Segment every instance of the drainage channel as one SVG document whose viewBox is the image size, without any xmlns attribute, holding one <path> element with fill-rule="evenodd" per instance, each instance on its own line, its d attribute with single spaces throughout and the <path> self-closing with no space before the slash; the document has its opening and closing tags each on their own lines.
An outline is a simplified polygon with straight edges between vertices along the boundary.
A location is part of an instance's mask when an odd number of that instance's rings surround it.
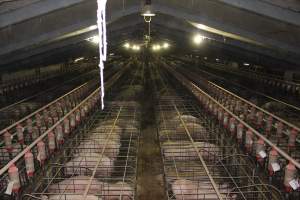
<svg viewBox="0 0 300 200">
<path fill-rule="evenodd" d="M 162 200 L 167 199 L 165 189 L 163 174 L 163 166 L 161 153 L 158 139 L 157 134 L 157 129 L 155 121 L 155 100 L 151 83 L 149 72 L 149 68 L 146 66 L 145 75 L 146 78 L 144 84 L 144 94 L 142 98 L 142 113 L 141 134 L 139 146 L 138 159 L 138 168 L 137 191 L 137 198 L 141 200 L 149 200 L 158 199 Z"/>
</svg>

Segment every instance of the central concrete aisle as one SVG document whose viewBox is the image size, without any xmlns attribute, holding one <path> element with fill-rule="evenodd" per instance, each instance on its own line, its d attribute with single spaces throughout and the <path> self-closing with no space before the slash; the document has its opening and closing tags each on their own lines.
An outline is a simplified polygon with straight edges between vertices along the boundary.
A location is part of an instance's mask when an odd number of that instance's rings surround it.
<svg viewBox="0 0 300 200">
<path fill-rule="evenodd" d="M 144 77 L 146 77 L 144 88 L 144 94 L 142 98 L 142 116 L 141 134 L 139 147 L 138 160 L 138 167 L 137 190 L 137 200 L 162 200 L 167 199 L 166 194 L 163 175 L 163 166 L 159 143 L 157 136 L 157 131 L 155 121 L 155 109 L 154 111 L 155 102 L 153 93 L 149 78 L 149 72 L 146 68 L 146 73 Z"/>
</svg>

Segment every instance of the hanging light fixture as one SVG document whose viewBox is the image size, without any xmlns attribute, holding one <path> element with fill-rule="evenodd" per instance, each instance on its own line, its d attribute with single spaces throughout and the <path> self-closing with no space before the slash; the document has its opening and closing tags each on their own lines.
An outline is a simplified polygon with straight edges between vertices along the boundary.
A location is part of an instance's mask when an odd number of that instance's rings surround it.
<svg viewBox="0 0 300 200">
<path fill-rule="evenodd" d="M 144 5 L 143 10 L 141 14 L 142 16 L 147 17 L 154 17 L 156 15 L 152 10 L 152 6 L 150 5 Z"/>
<path fill-rule="evenodd" d="M 151 21 L 153 16 L 154 18 L 155 14 L 152 9 L 151 0 L 145 0 L 145 3 L 142 9 L 141 15 L 144 17 L 144 21 L 148 24 L 148 34 L 145 35 L 145 44 L 147 48 L 149 43 L 150 43 L 151 39 Z"/>
<path fill-rule="evenodd" d="M 152 9 L 151 0 L 146 0 L 145 2 L 145 6 L 144 4 L 141 15 L 145 17 L 143 18 L 147 17 L 151 17 L 150 18 L 155 16 L 155 14 Z"/>
</svg>

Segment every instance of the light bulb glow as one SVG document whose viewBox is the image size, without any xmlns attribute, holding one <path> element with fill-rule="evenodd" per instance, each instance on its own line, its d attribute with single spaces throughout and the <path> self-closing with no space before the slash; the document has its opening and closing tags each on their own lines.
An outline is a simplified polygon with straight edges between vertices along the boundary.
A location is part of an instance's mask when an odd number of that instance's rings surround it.
<svg viewBox="0 0 300 200">
<path fill-rule="evenodd" d="M 76 58 L 74 61 L 74 63 L 76 63 L 82 60 L 84 60 L 84 57 L 78 57 L 80 58 Z"/>
<path fill-rule="evenodd" d="M 128 49 L 130 48 L 130 44 L 129 43 L 125 43 L 124 46 L 127 50 Z"/>
<path fill-rule="evenodd" d="M 127 42 L 123 44 L 123 47 L 129 50 L 138 51 L 142 50 L 141 49 L 141 46 L 138 44 L 131 44 L 128 42 Z"/>
<path fill-rule="evenodd" d="M 98 28 L 98 26 L 97 25 L 93 25 L 87 28 L 90 30 L 94 30 Z"/>
<path fill-rule="evenodd" d="M 162 46 L 158 44 L 154 44 L 152 47 L 153 52 L 154 51 L 158 51 L 161 50 Z"/>
<path fill-rule="evenodd" d="M 193 41 L 196 45 L 198 45 L 202 43 L 204 41 L 205 37 L 199 34 L 198 34 L 194 36 Z"/>
<path fill-rule="evenodd" d="M 132 48 L 132 50 L 137 51 L 141 50 L 140 49 L 140 46 L 138 45 L 133 45 Z"/>
<path fill-rule="evenodd" d="M 169 43 L 165 42 L 163 45 L 163 48 L 167 49 L 168 47 L 169 49 Z"/>
<path fill-rule="evenodd" d="M 96 35 L 87 39 L 86 40 L 92 43 L 97 44 L 99 43 L 99 36 Z"/>
</svg>

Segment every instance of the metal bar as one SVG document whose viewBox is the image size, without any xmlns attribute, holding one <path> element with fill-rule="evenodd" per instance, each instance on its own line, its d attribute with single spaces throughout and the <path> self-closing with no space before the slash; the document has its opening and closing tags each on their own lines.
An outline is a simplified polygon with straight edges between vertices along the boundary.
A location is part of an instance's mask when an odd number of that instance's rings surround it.
<svg viewBox="0 0 300 200">
<path fill-rule="evenodd" d="M 52 131 L 61 123 L 68 117 L 73 113 L 79 108 L 83 105 L 91 98 L 95 95 L 100 93 L 99 92 L 100 88 L 98 88 L 87 97 L 75 107 L 70 111 L 63 117 L 59 120 L 50 128 L 44 133 L 40 136 L 28 146 L 21 152 L 16 156 L 8 163 L 2 168 L 0 170 L 0 176 L 1 176 L 8 170 L 10 166 L 16 162 L 25 155 L 25 153 L 32 149 L 37 143 L 43 139 Z M 120 71 L 112 77 L 110 82 L 108 84 L 107 82 L 107 87 L 111 87 L 111 86 L 121 75 L 125 70 L 127 68 L 122 68 L 124 69 Z"/>
<path fill-rule="evenodd" d="M 33 95 L 29 97 L 27 97 L 17 102 L 7 106 L 0 109 L 0 113 L 1 112 L 6 109 L 7 109 L 16 105 L 25 102 L 23 101 L 28 101 L 28 100 L 41 95 L 57 88 L 62 85 L 62 84 L 59 84 L 60 85 L 55 85 L 55 86 L 48 89 L 44 91 L 37 94 Z M 83 74 L 67 81 L 66 81 L 63 83 L 64 84 L 72 81 L 75 80 L 80 77 L 90 73 L 94 72 L 94 69 L 93 71 Z M 75 87 L 74 91 L 76 89 Z M 1 131 L 0 134 L 1 136 Z M 84 85 L 83 83 L 82 85 Z M 70 92 L 72 92 L 71 90 Z"/>
<path fill-rule="evenodd" d="M 248 101 L 247 100 L 240 97 L 225 89 L 210 81 L 207 82 L 210 84 L 211 84 L 216 87 L 223 91 L 224 91 L 229 94 L 242 101 L 246 103 L 268 115 L 271 116 L 279 121 L 283 122 L 285 124 L 290 127 L 295 129 L 299 132 L 300 132 L 300 128 L 294 125 L 279 117 L 263 109 Z"/>
<path fill-rule="evenodd" d="M 194 92 L 198 92 L 203 95 L 204 95 L 224 110 L 230 115 L 235 118 L 238 122 L 242 124 L 250 130 L 258 137 L 264 140 L 264 142 L 268 144 L 269 146 L 273 148 L 282 156 L 287 160 L 294 164 L 299 170 L 300 168 L 300 163 L 298 162 L 286 153 L 279 148 L 273 143 L 264 136 L 258 132 L 245 122 L 238 117 L 225 107 L 217 101 L 194 84 L 187 80 L 186 78 L 179 74 L 177 72 L 165 65 L 164 65 L 166 69 L 174 75 L 179 81 L 189 89 L 190 89 L 193 94 L 197 97 L 199 96 Z"/>
<path fill-rule="evenodd" d="M 87 82 L 79 86 L 67 93 L 53 101 L 37 110 L 29 115 L 28 115 L 23 118 L 19 120 L 13 124 L 0 131 L 0 136 L 4 134 L 5 132 L 5 131 L 9 130 L 14 127 L 30 118 L 31 117 L 32 117 L 36 114 L 52 105 L 62 99 L 75 91 L 76 91 L 81 88 L 87 85 L 88 84 Z"/>
<path fill-rule="evenodd" d="M 289 127 L 294 129 L 300 132 L 300 128 L 294 125 L 279 117 L 263 109 L 248 101 L 247 100 L 240 97 L 222 87 L 212 82 L 205 79 L 206 78 L 201 78 L 206 82 L 209 82 L 207 83 L 213 86 L 211 87 L 215 87 L 240 100 L 245 103 L 246 103 L 251 106 L 256 108 L 266 114 L 270 116 L 271 116 L 279 121 L 283 122 L 283 123 Z M 190 74 L 189 72 L 189 76 L 195 77 L 195 79 L 196 81 L 198 77 L 194 76 L 194 74 Z M 288 106 L 292 106 L 295 109 L 300 110 L 300 108 L 298 108 L 292 105 L 288 104 Z M 289 133 L 286 131 L 284 131 L 284 134 L 288 136 L 289 136 Z M 208 74 L 211 75 L 211 74 L 205 71 L 201 70 L 200 71 Z M 275 100 L 285 104 L 287 104 L 276 99 Z M 297 142 L 300 143 L 300 139 L 296 139 Z M 185 73 L 187 73 L 186 70 Z M 273 126 L 275 127 L 274 124 Z"/>
<path fill-rule="evenodd" d="M 200 160 L 202 165 L 203 165 L 205 172 L 209 179 L 212 185 L 214 190 L 215 190 L 216 194 L 219 197 L 217 198 L 221 200 L 223 199 L 221 194 L 216 183 L 211 175 L 207 166 L 202 156 L 199 151 L 199 150 L 195 145 L 194 140 L 191 135 L 185 123 L 182 118 L 180 113 L 176 105 L 173 100 L 172 104 L 181 122 L 181 123 L 184 127 L 185 131 L 189 138 L 193 146 L 193 147 L 197 154 Z M 161 77 L 160 78 L 160 79 L 164 86 L 167 91 L 168 94 L 169 92 L 169 91 Z M 178 171 L 175 163 L 176 172 L 177 176 L 180 176 L 178 175 Z M 173 157 L 173 161 L 175 162 L 174 159 Z M 166 126 L 165 123 L 164 125 Z"/>
<path fill-rule="evenodd" d="M 173 105 L 181 122 L 182 123 L 187 134 L 194 148 L 197 153 L 200 160 L 204 168 L 206 173 L 209 178 L 212 185 L 219 199 L 221 200 L 223 199 L 214 180 L 210 174 L 210 173 L 203 158 L 198 149 L 195 145 L 194 142 L 193 138 L 192 138 L 188 129 L 186 126 L 185 122 L 183 121 L 179 112 L 175 104 L 173 102 Z"/>
<path fill-rule="evenodd" d="M 85 188 L 85 192 L 84 190 L 83 196 L 84 200 L 86 200 L 91 185 L 96 173 L 96 171 L 103 157 L 104 152 L 110 137 L 116 125 L 116 123 L 119 117 L 122 110 L 123 106 L 121 106 L 118 112 L 117 116 L 114 121 L 113 124 L 113 125 L 107 137 L 103 148 L 102 147 L 101 155 L 98 160 L 93 170 L 92 176 L 89 179 L 87 186 Z"/>
<path fill-rule="evenodd" d="M 265 74 L 260 74 L 248 71 L 248 72 L 257 76 L 257 75 L 263 77 L 264 79 L 273 80 L 279 82 L 288 84 L 296 86 L 300 86 L 300 84 L 295 82 L 283 80 L 276 78 L 271 77 L 273 78 L 271 78 L 267 76 L 263 75 Z M 206 62 L 204 62 L 206 66 L 207 65 L 211 67 L 216 68 L 212 65 L 217 65 L 218 67 L 219 70 L 221 68 L 219 67 L 224 68 L 225 65 L 218 63 L 219 64 L 214 63 L 214 64 Z M 237 74 L 242 74 L 240 75 L 245 76 L 249 77 L 248 76 L 246 72 L 245 73 L 241 72 L 243 73 L 234 72 Z"/>
</svg>

